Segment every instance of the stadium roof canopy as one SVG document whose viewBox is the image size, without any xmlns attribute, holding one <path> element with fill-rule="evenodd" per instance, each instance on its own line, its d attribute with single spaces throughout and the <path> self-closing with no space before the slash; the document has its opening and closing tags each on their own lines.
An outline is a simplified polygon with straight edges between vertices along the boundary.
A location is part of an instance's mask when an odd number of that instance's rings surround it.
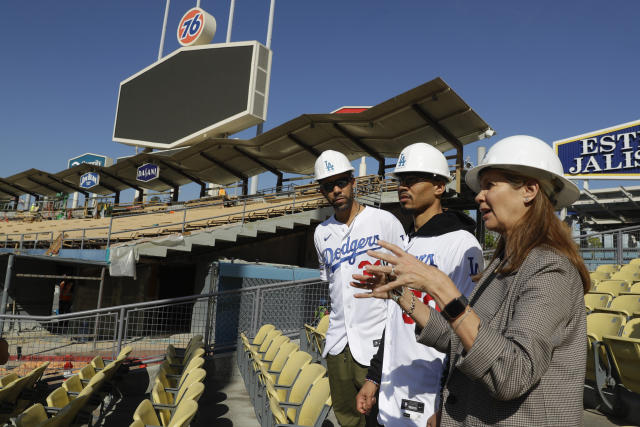
<svg viewBox="0 0 640 427">
<path fill-rule="evenodd" d="M 87 194 L 87 191 L 79 187 L 76 183 L 65 181 L 56 175 L 36 169 L 30 169 L 1 180 L 0 191 L 4 191 L 5 186 L 11 186 L 16 189 L 20 189 L 20 194 L 28 194 L 37 195 L 54 196 L 58 193 L 68 193 L 79 192 Z"/>
<path fill-rule="evenodd" d="M 32 169 L 7 179 L 11 184 L 20 185 L 23 189 L 3 187 L 0 180 L 0 192 L 13 196 L 28 193 L 52 195 L 58 192 L 91 192 L 105 195 L 119 192 L 127 188 L 144 188 L 159 191 L 174 189 L 191 182 L 200 184 L 204 196 L 204 183 L 210 182 L 224 186 L 242 180 L 246 191 L 248 177 L 267 171 L 275 173 L 281 186 L 283 172 L 298 174 L 311 174 L 316 159 L 323 150 L 331 149 L 344 152 L 350 160 L 369 155 L 378 161 L 378 175 L 384 175 L 385 169 L 394 166 L 385 164 L 385 158 L 395 158 L 405 146 L 415 142 L 427 142 L 443 152 L 456 150 L 450 157 L 458 179 L 462 169 L 463 145 L 479 140 L 494 133 L 488 124 L 474 111 L 440 77 L 428 82 L 359 113 L 341 114 L 304 114 L 249 140 L 222 138 L 205 139 L 189 147 L 141 154 L 121 159 L 115 165 L 107 167 L 81 165 L 65 170 L 54 175 Z M 160 178 L 144 183 L 136 180 L 136 169 L 146 163 L 155 163 L 161 168 Z M 100 173 L 100 184 L 88 190 L 79 189 L 79 177 L 89 171 Z"/>
<path fill-rule="evenodd" d="M 620 186 L 615 188 L 595 189 L 592 190 L 586 189 L 581 190 L 581 194 L 579 200 L 574 203 L 570 209 L 576 213 L 580 218 L 581 222 L 588 225 L 592 228 L 602 230 L 614 227 L 618 227 L 622 224 L 628 224 L 628 225 L 640 223 L 640 186 L 632 186 L 628 187 Z"/>
</svg>

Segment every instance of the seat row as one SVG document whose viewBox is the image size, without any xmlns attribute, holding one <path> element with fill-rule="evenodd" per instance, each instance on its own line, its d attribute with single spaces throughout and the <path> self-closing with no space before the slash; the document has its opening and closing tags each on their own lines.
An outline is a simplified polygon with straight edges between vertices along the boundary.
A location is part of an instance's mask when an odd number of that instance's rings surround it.
<svg viewBox="0 0 640 427">
<path fill-rule="evenodd" d="M 313 363 L 312 355 L 300 349 L 298 344 L 292 341 L 273 325 L 268 324 L 262 326 L 254 338 L 250 338 L 241 332 L 241 342 L 238 352 L 238 366 L 243 378 L 257 417 L 262 426 L 296 425 L 305 426 L 321 426 L 331 409 L 331 401 L 325 367 L 318 363 Z"/>
<path fill-rule="evenodd" d="M 586 379 L 594 383 L 601 398 L 605 404 L 610 405 L 604 393 L 606 389 L 614 389 L 620 386 L 633 393 L 640 393 L 640 333 L 640 318 L 629 318 L 623 314 L 607 312 L 595 312 L 587 315 L 587 329 L 588 341 Z"/>
<path fill-rule="evenodd" d="M 595 271 L 590 273 L 591 281 L 610 280 L 624 280 L 632 283 L 640 281 L 640 259 L 634 259 L 629 263 L 621 266 L 613 264 L 603 264 L 598 266 Z"/>
<path fill-rule="evenodd" d="M 205 361 L 204 357 L 205 353 L 202 335 L 197 335 L 192 338 L 184 349 L 179 349 L 169 345 L 162 363 L 154 380 L 150 398 L 142 401 L 135 410 L 131 427 L 154 426 L 187 427 L 196 415 L 198 408 L 198 401 L 205 389 L 204 382 L 207 373 L 203 368 Z"/>
<path fill-rule="evenodd" d="M 90 363 L 81 368 L 77 374 L 73 375 L 63 382 L 61 386 L 52 391 L 46 398 L 46 407 L 39 403 L 33 404 L 18 416 L 15 424 L 19 427 L 60 426 L 91 424 L 92 418 L 91 412 L 96 408 L 101 407 L 100 414 L 104 415 L 105 409 L 104 404 L 106 395 L 120 394 L 114 381 L 119 372 L 127 369 L 123 364 L 133 349 L 130 347 L 124 347 L 115 360 L 105 365 L 104 361 L 100 356 L 96 356 Z"/>
<path fill-rule="evenodd" d="M 640 294 L 640 282 L 631 284 L 627 281 L 623 280 L 601 280 L 594 283 L 592 281 L 592 286 L 589 292 L 602 293 L 606 293 L 610 294 L 614 297 L 621 294 L 630 294 L 628 293 Z"/>
<path fill-rule="evenodd" d="M 321 317 L 316 325 L 305 324 L 303 332 L 300 335 L 300 345 L 302 350 L 308 352 L 313 356 L 314 360 L 323 364 L 326 366 L 324 358 L 322 358 L 322 354 L 329 324 L 329 315 L 326 314 Z"/>
<path fill-rule="evenodd" d="M 620 314 L 628 318 L 637 316 L 640 317 L 640 293 L 636 294 L 626 293 L 628 294 L 620 294 L 614 297 L 609 293 L 590 292 L 584 295 L 585 305 L 588 312 L 608 312 Z"/>
</svg>

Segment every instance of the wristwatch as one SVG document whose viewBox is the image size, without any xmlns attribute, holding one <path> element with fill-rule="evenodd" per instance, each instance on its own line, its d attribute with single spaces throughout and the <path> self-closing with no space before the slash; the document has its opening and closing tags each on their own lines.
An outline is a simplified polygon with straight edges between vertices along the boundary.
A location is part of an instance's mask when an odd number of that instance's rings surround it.
<svg viewBox="0 0 640 427">
<path fill-rule="evenodd" d="M 445 306 L 441 311 L 442 316 L 448 321 L 450 322 L 454 321 L 457 317 L 461 315 L 469 304 L 467 299 L 463 294 L 457 298 L 454 299 Z"/>
</svg>

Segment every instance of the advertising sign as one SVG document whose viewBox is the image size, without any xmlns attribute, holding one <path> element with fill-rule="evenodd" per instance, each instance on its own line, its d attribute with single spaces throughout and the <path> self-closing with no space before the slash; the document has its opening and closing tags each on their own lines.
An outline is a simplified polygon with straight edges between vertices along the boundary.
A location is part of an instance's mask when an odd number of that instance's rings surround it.
<svg viewBox="0 0 640 427">
<path fill-rule="evenodd" d="M 147 182 L 151 181 L 159 177 L 160 171 L 159 166 L 151 163 L 147 163 L 137 168 L 136 178 L 138 181 Z"/>
<path fill-rule="evenodd" d="M 94 172 L 87 172 L 80 177 L 80 181 L 79 185 L 80 187 L 85 189 L 89 189 L 99 184 L 99 174 Z"/>
<path fill-rule="evenodd" d="M 640 179 L 640 120 L 623 124 L 554 142 L 554 148 L 560 159 L 567 177 L 591 179 Z"/>
<path fill-rule="evenodd" d="M 179 43 L 183 46 L 189 46 L 209 44 L 213 38 L 216 31 L 216 21 L 214 17 L 206 12 L 202 9 L 195 7 L 186 12 L 184 16 L 180 20 L 177 31 L 177 38 Z"/>
<path fill-rule="evenodd" d="M 90 153 L 85 153 L 85 154 L 72 158 L 68 160 L 68 168 L 69 168 L 83 164 L 89 164 L 99 166 L 109 166 L 113 165 L 113 159 L 106 156 Z"/>
</svg>

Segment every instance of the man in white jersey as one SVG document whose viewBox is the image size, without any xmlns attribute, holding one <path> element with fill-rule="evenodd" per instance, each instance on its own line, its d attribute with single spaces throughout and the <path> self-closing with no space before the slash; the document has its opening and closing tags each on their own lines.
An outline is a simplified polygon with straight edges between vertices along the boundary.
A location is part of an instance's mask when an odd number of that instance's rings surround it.
<svg viewBox="0 0 640 427">
<path fill-rule="evenodd" d="M 476 224 L 471 218 L 459 212 L 442 209 L 441 202 L 449 176 L 447 160 L 441 152 L 432 146 L 424 143 L 416 143 L 405 148 L 400 155 L 394 173 L 399 182 L 398 189 L 399 201 L 403 209 L 412 215 L 413 223 L 407 234 L 408 240 L 404 247 L 406 251 L 424 262 L 435 266 L 447 274 L 456 284 L 463 295 L 468 296 L 475 287 L 471 277 L 482 268 L 483 261 L 481 248 L 473 233 Z M 406 289 L 401 296 L 394 294 L 388 295 L 398 303 L 389 303 L 385 332 L 378 351 L 371 361 L 366 382 L 357 396 L 357 408 L 362 413 L 368 412 L 377 399 L 379 407 L 378 421 L 386 426 L 425 426 L 428 419 L 437 409 L 441 378 L 444 367 L 445 354 L 416 342 L 414 321 L 411 316 L 417 304 L 424 303 L 437 308 L 432 298 L 424 292 Z"/>
<path fill-rule="evenodd" d="M 353 274 L 362 273 L 365 266 L 381 262 L 367 255 L 367 251 L 380 249 L 377 240 L 390 241 L 399 245 L 403 244 L 404 230 L 395 216 L 388 212 L 359 204 L 354 197 L 354 186 L 353 167 L 345 155 L 329 149 L 320 155 L 315 164 L 315 175 L 322 193 L 334 209 L 334 215 L 316 227 L 314 241 L 318 255 L 322 280 L 328 280 L 331 302 L 330 319 L 323 354 L 326 359 L 334 413 L 341 426 L 377 425 L 373 412 L 368 418 L 356 410 L 355 397 L 364 382 L 369 363 L 379 345 L 385 323 L 387 308 L 386 301 L 377 299 L 363 300 L 354 298 L 354 294 L 362 291 L 350 286 Z"/>
</svg>

